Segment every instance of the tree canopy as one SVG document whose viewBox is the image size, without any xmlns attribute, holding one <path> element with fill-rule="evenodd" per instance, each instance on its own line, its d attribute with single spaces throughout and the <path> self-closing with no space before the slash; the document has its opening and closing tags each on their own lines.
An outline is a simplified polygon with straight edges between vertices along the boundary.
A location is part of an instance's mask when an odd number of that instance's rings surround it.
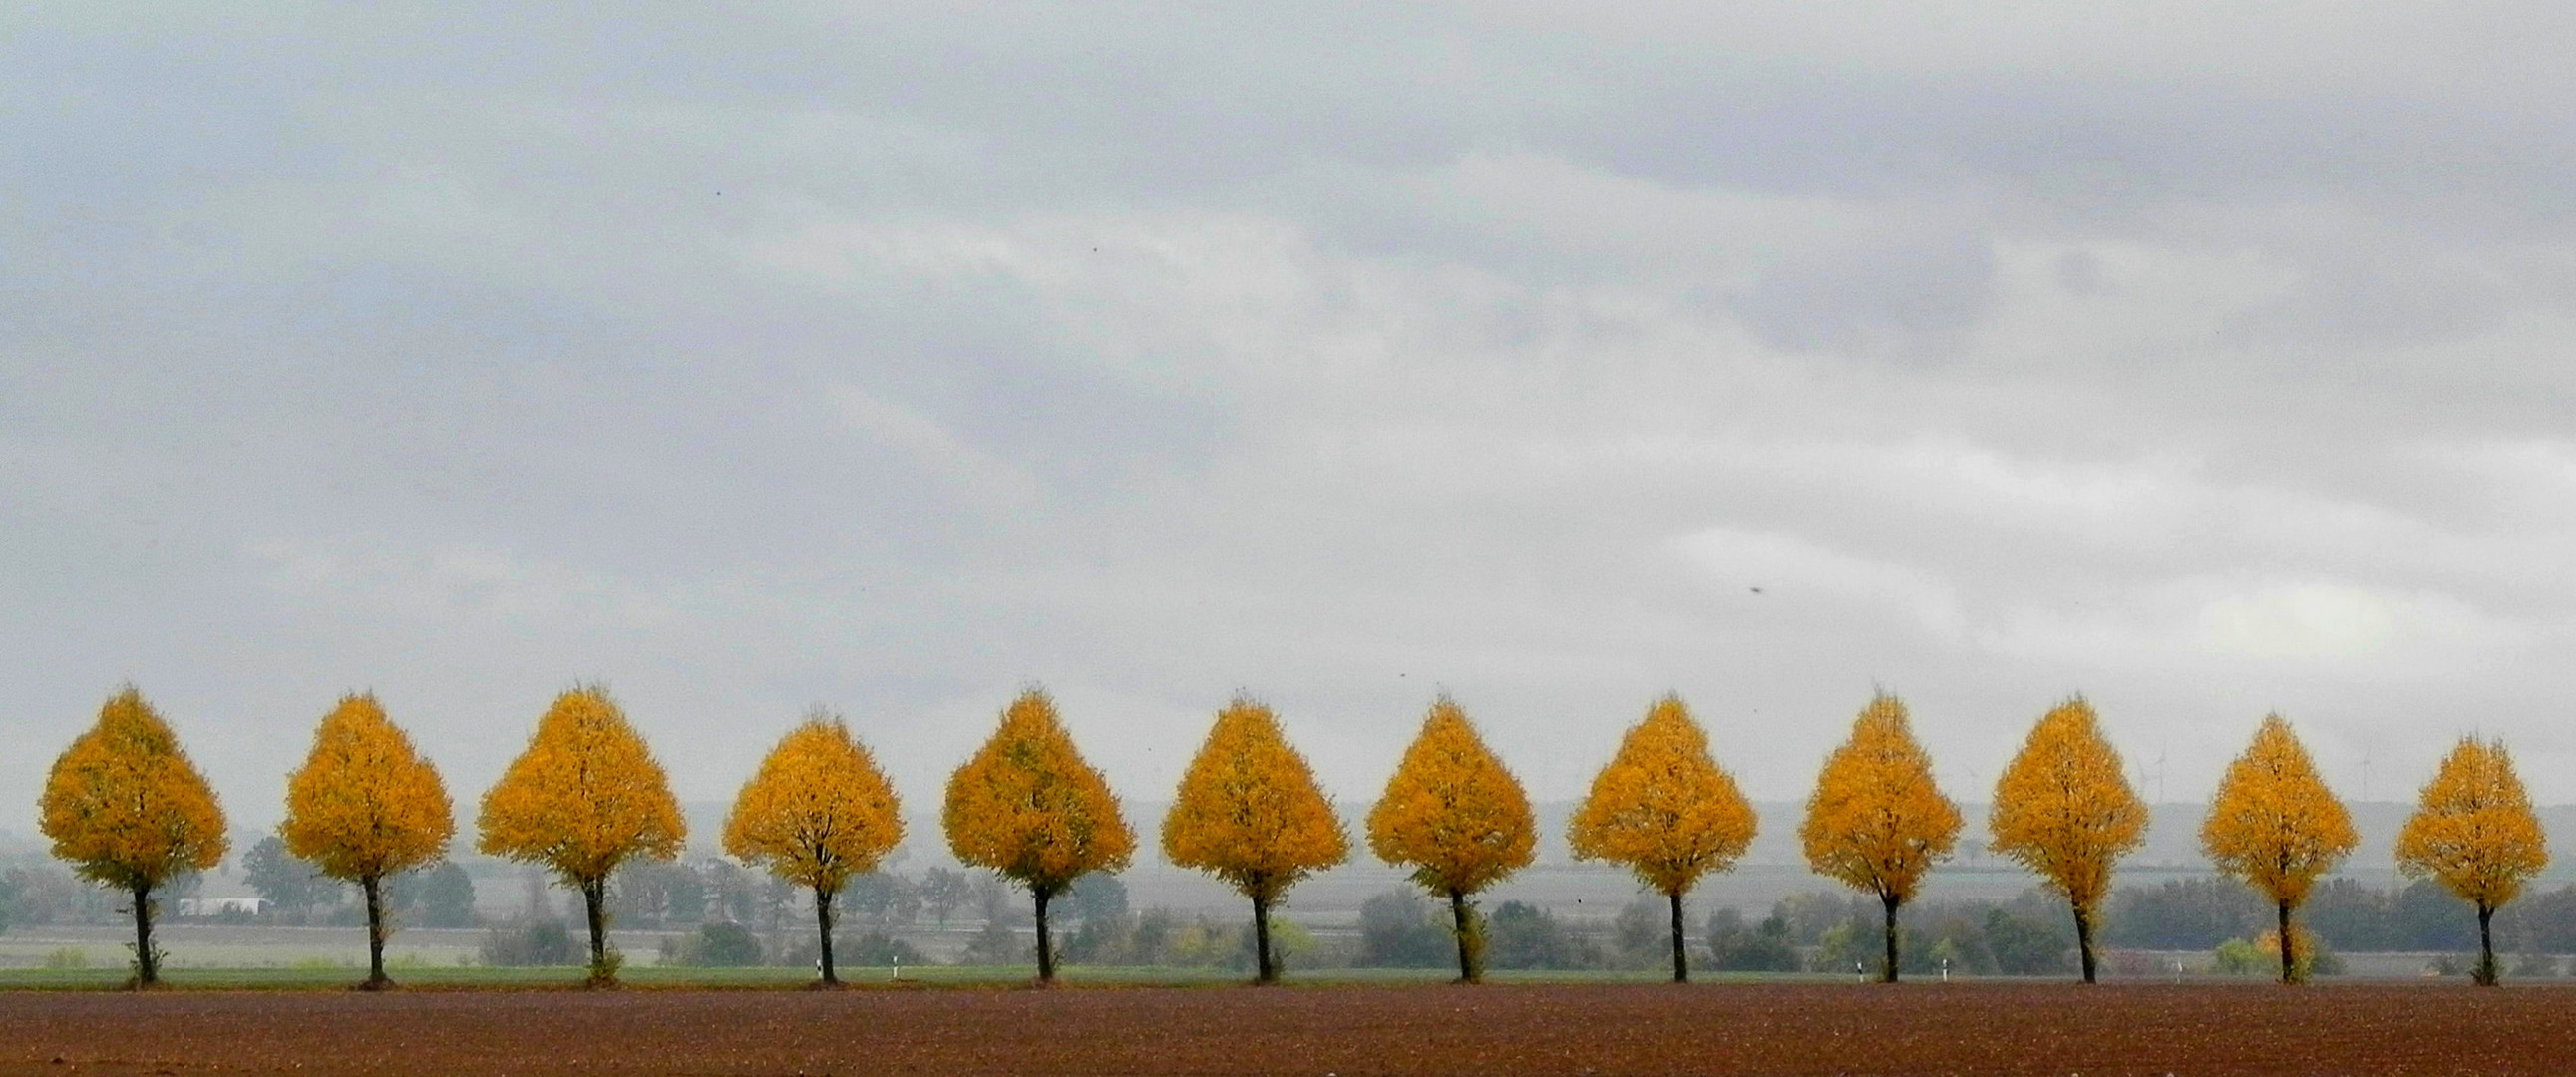
<svg viewBox="0 0 2576 1077">
<path fill-rule="evenodd" d="M 1650 706 L 1644 718 L 1627 731 L 1615 756 L 1596 775 L 1569 825 L 1569 842 L 1576 857 L 1609 861 L 1627 866 L 1642 884 L 1667 895 L 1686 891 L 1706 874 L 1730 868 L 1749 846 L 1758 829 L 1757 816 L 1730 773 L 1713 759 L 1706 735 L 1678 695 L 1667 695 Z"/>
<path fill-rule="evenodd" d="M 1046 904 L 1078 877 L 1090 871 L 1118 871 L 1128 865 L 1135 839 L 1104 776 L 1083 759 L 1060 721 L 1053 700 L 1040 688 L 1024 691 L 1004 711 L 995 733 L 949 780 L 941 819 L 952 851 L 962 863 L 990 868 L 1028 888 L 1037 908 L 1040 982 L 1054 980 L 1054 960 L 1046 917 Z"/>
<path fill-rule="evenodd" d="M 2358 842 L 2348 811 L 2324 783 L 2308 753 L 2279 714 L 2266 715 L 2246 751 L 2230 764 L 2219 784 L 2200 832 L 2203 851 L 2220 871 L 2245 881 L 2275 905 L 2280 935 L 2296 940 L 2290 917 L 2320 874 L 2334 867 Z M 2296 982 L 2299 966 L 2294 953 L 2282 954 L 2282 981 Z"/>
<path fill-rule="evenodd" d="M 593 981 L 612 982 L 616 969 L 606 947 L 605 882 L 620 865 L 634 858 L 671 859 L 681 850 L 687 828 L 662 767 L 604 687 L 586 686 L 563 692 L 540 719 L 528 745 L 484 795 L 478 821 L 481 852 L 547 867 L 583 894 L 590 928 Z"/>
<path fill-rule="evenodd" d="M 381 885 L 387 877 L 443 858 L 455 829 L 452 804 L 437 770 L 417 753 L 409 737 L 391 722 L 372 693 L 347 694 L 319 724 L 306 764 L 289 776 L 285 818 L 278 830 L 288 853 L 313 864 L 322 875 L 358 883 L 365 894 L 369 927 L 371 988 L 386 985 L 382 946 L 391 932 L 382 906 Z"/>
<path fill-rule="evenodd" d="M 1682 897 L 1705 874 L 1730 868 L 1749 846 L 1759 828 L 1756 814 L 1732 777 L 1710 754 L 1707 737 L 1677 693 L 1653 702 L 1643 719 L 1627 731 L 1615 756 L 1597 773 L 1569 825 L 1569 845 L 1577 858 L 1606 860 L 1627 866 L 1643 884 L 1666 896 L 1670 905 L 1675 980 L 1688 979 L 1687 951 L 1684 945 Z"/>
<path fill-rule="evenodd" d="M 1256 976 L 1262 983 L 1277 979 L 1277 968 L 1270 946 L 1268 911 L 1284 892 L 1311 873 L 1343 863 L 1349 853 L 1348 837 L 1330 801 L 1317 785 L 1306 759 L 1287 743 L 1271 707 L 1240 696 L 1219 711 L 1206 740 L 1185 771 L 1161 831 L 1162 849 L 1170 863 L 1209 872 L 1244 894 L 1255 906 Z"/>
<path fill-rule="evenodd" d="M 2517 897 L 2526 881 L 2547 866 L 2546 838 L 2504 744 L 2465 736 L 2442 762 L 2433 779 L 2422 788 L 2418 808 L 2401 829 L 2395 850 L 2398 867 L 2410 877 L 2431 877 L 2478 910 L 2481 948 L 2477 982 L 2491 986 L 2498 981 L 2491 926 L 2494 912 Z"/>
<path fill-rule="evenodd" d="M 1889 983 L 1898 979 L 1896 909 L 1915 896 L 1924 873 L 1950 854 L 1963 822 L 1956 805 L 1936 788 L 1929 756 L 1912 735 L 1905 706 L 1898 698 L 1881 692 L 1857 715 L 1849 738 L 1828 756 L 1808 802 L 1799 837 L 1814 872 L 1879 896 L 1886 913 L 1885 956 L 1881 977 Z"/>
<path fill-rule="evenodd" d="M 2113 869 L 2120 858 L 2144 843 L 2149 810 L 2128 783 L 2120 757 L 2104 736 L 2093 707 L 2078 697 L 2051 709 L 2042 717 L 1997 782 L 1989 820 L 1989 848 L 2024 865 L 2069 899 L 2076 925 L 2083 980 L 2089 984 L 2096 979 L 2095 939 L 2099 911 L 2110 890 Z"/>
<path fill-rule="evenodd" d="M 106 700 L 95 724 L 65 749 L 52 766 L 39 802 L 39 828 L 52 842 L 53 855 L 71 864 L 77 875 L 130 894 L 136 926 L 136 985 L 147 986 L 158 983 L 159 955 L 150 937 L 154 912 L 150 892 L 182 874 L 210 869 L 220 862 L 229 846 L 224 813 L 213 790 L 180 746 L 173 731 L 136 688 L 128 684 Z"/>
<path fill-rule="evenodd" d="M 904 832 L 897 795 L 869 752 L 838 717 L 818 710 L 779 741 L 738 795 L 725 826 L 724 847 L 730 855 L 814 892 L 820 938 L 820 976 L 825 983 L 838 983 L 832 948 L 833 899 L 851 876 L 873 870 L 885 854 L 900 843 Z"/>
<path fill-rule="evenodd" d="M 1481 936 L 1466 899 L 1530 863 L 1534 853 L 1536 827 L 1526 794 L 1517 779 L 1485 745 L 1463 709 L 1445 694 L 1432 703 L 1421 728 L 1367 819 L 1370 847 L 1382 861 L 1411 868 L 1410 877 L 1425 889 L 1449 897 L 1460 948 L 1461 979 L 1472 983 L 1481 978 Z"/>
</svg>

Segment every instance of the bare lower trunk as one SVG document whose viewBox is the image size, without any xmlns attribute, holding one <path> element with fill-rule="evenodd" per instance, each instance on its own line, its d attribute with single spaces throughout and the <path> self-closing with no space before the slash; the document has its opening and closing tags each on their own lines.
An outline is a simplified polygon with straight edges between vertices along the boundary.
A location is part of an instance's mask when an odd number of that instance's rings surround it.
<svg viewBox="0 0 2576 1077">
<path fill-rule="evenodd" d="M 136 931 L 136 976 L 135 985 L 138 989 L 155 986 L 159 983 L 159 961 L 151 937 L 153 909 L 150 897 L 150 883 L 139 883 L 132 887 L 133 909 Z"/>
<path fill-rule="evenodd" d="M 389 932 L 385 923 L 380 876 L 370 874 L 360 879 L 366 905 L 370 957 L 369 976 L 362 986 L 369 990 L 380 990 L 392 985 L 385 972 L 383 956 L 385 943 Z"/>
<path fill-rule="evenodd" d="M 2081 905 L 2075 905 L 2074 916 L 2082 979 L 2082 983 L 2093 984 L 2097 982 L 2097 964 L 2093 934 L 2092 916 L 2090 910 Z"/>
<path fill-rule="evenodd" d="M 1449 894 L 1453 918 L 1453 928 L 1458 948 L 1461 984 L 1476 984 L 1481 982 L 1482 968 L 1482 943 L 1472 909 L 1468 905 L 1463 891 L 1452 889 Z"/>
<path fill-rule="evenodd" d="M 1682 891 L 1676 889 L 1668 894 L 1670 905 L 1670 927 L 1674 983 L 1688 983 L 1689 973 L 1685 938 L 1684 902 Z"/>
<path fill-rule="evenodd" d="M 2499 982 L 2499 971 L 2492 943 L 2491 924 L 2494 908 L 2482 901 L 2478 907 L 2478 916 L 2481 950 L 2481 954 L 2475 983 L 2485 986 L 2496 986 Z"/>
<path fill-rule="evenodd" d="M 1054 955 L 1051 945 L 1048 917 L 1048 907 L 1052 894 L 1050 889 L 1043 887 L 1032 887 L 1034 902 L 1036 929 L 1036 941 L 1040 984 L 1052 984 L 1055 979 Z"/>
<path fill-rule="evenodd" d="M 838 985 L 833 947 L 833 891 L 819 885 L 815 888 L 816 912 L 819 936 L 819 960 L 820 982 L 826 985 Z"/>
<path fill-rule="evenodd" d="M 1269 919 L 1270 900 L 1263 896 L 1255 896 L 1253 900 L 1256 953 L 1257 984 L 1275 984 L 1279 978 L 1279 970 L 1273 953 Z"/>
<path fill-rule="evenodd" d="M 1885 914 L 1884 925 L 1884 952 L 1881 982 L 1893 984 L 1899 981 L 1899 941 L 1897 915 L 1901 900 L 1893 894 L 1881 894 Z"/>
<path fill-rule="evenodd" d="M 2277 924 L 2280 960 L 2281 982 L 2286 985 L 2298 982 L 2295 965 L 2295 942 L 2292 932 L 2291 920 L 2292 906 L 2288 901 L 2277 902 Z"/>
<path fill-rule="evenodd" d="M 606 879 L 604 878 L 581 880 L 580 887 L 584 901 L 590 942 L 590 983 L 594 986 L 603 986 L 613 983 L 615 975 L 608 969 L 606 932 L 607 924 L 604 904 Z"/>
</svg>

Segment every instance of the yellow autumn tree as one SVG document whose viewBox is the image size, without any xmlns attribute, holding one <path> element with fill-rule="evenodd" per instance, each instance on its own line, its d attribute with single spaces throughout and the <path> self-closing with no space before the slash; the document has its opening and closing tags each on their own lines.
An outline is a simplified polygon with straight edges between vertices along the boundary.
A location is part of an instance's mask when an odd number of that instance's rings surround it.
<svg viewBox="0 0 2576 1077">
<path fill-rule="evenodd" d="M 2218 869 L 2246 882 L 2276 906 L 2278 937 L 2294 940 L 2280 955 L 2282 983 L 2302 980 L 2292 917 L 2317 878 L 2351 852 L 2358 840 L 2346 809 L 2325 785 L 2307 752 L 2279 714 L 2267 714 L 2247 750 L 2233 761 L 2223 776 L 2200 832 L 2204 852 Z"/>
<path fill-rule="evenodd" d="M 2495 911 L 2516 898 L 2526 880 L 2540 872 L 2548 862 L 2545 836 L 2504 744 L 2465 736 L 2443 761 L 2433 779 L 2422 789 L 2419 807 L 2402 828 L 2395 847 L 2398 866 L 2410 877 L 2430 876 L 2477 910 L 2482 949 L 2475 982 L 2492 987 L 2499 981 L 2490 925 Z"/>
<path fill-rule="evenodd" d="M 833 901 L 850 877 L 873 870 L 886 853 L 900 843 L 904 833 L 897 796 L 868 749 L 856 740 L 839 717 L 819 708 L 779 741 L 738 795 L 726 823 L 723 846 L 730 855 L 813 892 L 819 937 L 819 974 L 823 985 L 838 985 L 833 944 Z"/>
<path fill-rule="evenodd" d="M 1653 702 L 1642 720 L 1627 731 L 1614 758 L 1597 774 L 1569 826 L 1569 843 L 1576 858 L 1606 860 L 1627 865 L 1641 882 L 1668 897 L 1674 981 L 1688 982 L 1683 898 L 1703 875 L 1728 869 L 1748 848 L 1758 829 L 1758 817 L 1730 774 L 1712 758 L 1705 733 L 1676 693 Z"/>
<path fill-rule="evenodd" d="M 1135 840 L 1103 775 L 1083 760 L 1060 721 L 1053 700 L 1040 688 L 1024 691 L 1006 708 L 994 736 L 950 777 L 941 817 L 952 851 L 962 863 L 989 868 L 1027 888 L 1034 902 L 1040 983 L 1051 984 L 1056 976 L 1048 913 L 1049 902 L 1085 872 L 1123 870 L 1132 856 Z"/>
<path fill-rule="evenodd" d="M 1253 904 L 1257 983 L 1275 983 L 1280 971 L 1272 948 L 1269 913 L 1284 892 L 1313 872 L 1341 864 L 1348 856 L 1348 837 L 1329 799 L 1321 792 L 1304 757 L 1286 742 L 1272 708 L 1240 695 L 1219 712 L 1209 735 L 1185 772 L 1161 830 L 1164 857 L 1175 865 L 1206 871 L 1243 893 Z"/>
<path fill-rule="evenodd" d="M 2079 696 L 2046 712 L 1998 780 L 1989 817 L 1989 849 L 2023 864 L 2069 900 L 2076 928 L 2083 983 L 2096 983 L 2095 939 L 2099 910 L 2109 891 L 2116 861 L 2144 842 L 2149 810 L 2127 782 L 2119 755 L 2103 735 L 2095 710 Z"/>
<path fill-rule="evenodd" d="M 52 854 L 70 864 L 78 875 L 130 896 L 135 929 L 135 987 L 158 985 L 161 955 L 151 937 L 156 905 L 151 892 L 181 875 L 214 868 L 228 848 L 224 815 L 215 794 L 179 745 L 171 728 L 131 684 L 107 699 L 94 726 L 80 736 L 55 760 L 39 801 L 40 829 L 52 842 Z"/>
<path fill-rule="evenodd" d="M 1433 703 L 1421 728 L 1367 819 L 1370 847 L 1382 861 L 1410 868 L 1413 881 L 1450 902 L 1462 983 L 1481 982 L 1483 949 L 1481 922 L 1468 899 L 1532 861 L 1536 830 L 1527 797 L 1518 781 L 1482 741 L 1463 709 L 1444 694 Z"/>
<path fill-rule="evenodd" d="M 1881 692 L 1858 714 L 1849 738 L 1827 757 L 1799 832 L 1806 857 L 1815 872 L 1878 896 L 1885 912 L 1883 983 L 1899 979 L 1898 909 L 1915 896 L 1924 873 L 1950 854 L 1963 821 L 1955 805 L 1937 789 L 1929 757 L 1910 731 L 1906 708 L 1898 698 Z"/>
<path fill-rule="evenodd" d="M 391 722 L 372 693 L 346 694 L 319 725 L 305 765 L 289 776 L 285 818 L 278 831 L 288 853 L 312 863 L 321 875 L 359 884 L 364 897 L 369 931 L 370 973 L 364 987 L 376 990 L 391 985 L 384 968 L 383 948 L 391 932 L 383 904 L 383 884 L 389 877 L 442 859 L 455 830 L 452 803 L 437 770 L 418 754 L 408 736 Z"/>
<path fill-rule="evenodd" d="M 604 687 L 583 686 L 561 694 L 540 719 L 528 745 L 482 798 L 478 824 L 480 852 L 545 867 L 583 895 L 590 940 L 590 982 L 597 987 L 613 983 L 620 960 L 607 949 L 606 884 L 615 869 L 634 858 L 671 859 L 681 850 L 687 829 L 662 767 Z"/>
</svg>

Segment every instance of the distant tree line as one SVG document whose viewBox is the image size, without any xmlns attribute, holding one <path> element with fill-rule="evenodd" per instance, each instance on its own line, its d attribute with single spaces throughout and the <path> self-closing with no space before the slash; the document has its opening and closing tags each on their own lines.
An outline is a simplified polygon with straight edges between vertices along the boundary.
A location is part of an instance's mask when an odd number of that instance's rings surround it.
<svg viewBox="0 0 2576 1077">
<path fill-rule="evenodd" d="M 2433 880 L 2422 880 L 2387 888 L 2372 887 L 2350 878 L 2335 878 L 2317 885 L 2307 902 L 2304 924 L 2333 949 L 2349 952 L 2469 952 L 2480 946 L 2473 907 Z M 2250 939 L 2269 927 L 2271 909 L 2261 896 L 2230 878 L 2195 877 L 2169 880 L 2156 886 L 2125 886 L 2111 899 L 2108 940 L 2115 946 L 2160 950 L 2207 950 L 2232 939 Z M 2494 926 L 2499 948 L 2520 954 L 2576 955 L 2576 883 L 2528 895 L 2497 915 Z"/>
<path fill-rule="evenodd" d="M 1733 908 L 1719 909 L 1705 919 L 1697 958 L 1707 967 L 1725 972 L 1831 972 L 1849 975 L 1858 966 L 1874 976 L 1882 935 L 1879 904 L 1866 898 L 1812 892 L 1782 900 L 1758 923 Z M 2071 928 L 2051 912 L 2048 895 L 2035 890 L 2012 902 L 1933 902 L 1908 905 L 1899 916 L 1910 973 L 1939 973 L 1947 960 L 1951 972 L 1964 975 L 2054 975 L 2072 971 L 2075 942 Z M 1666 959 L 1669 939 L 1663 895 L 1649 894 L 1626 906 L 1607 924 L 1570 923 L 1551 911 L 1520 902 L 1504 902 L 1487 920 L 1489 967 L 1508 970 L 1646 969 Z M 1372 896 L 1361 908 L 1361 944 L 1351 963 L 1359 967 L 1434 968 L 1446 961 L 1449 934 L 1416 896 L 1401 890 Z"/>
<path fill-rule="evenodd" d="M 289 852 L 281 839 L 272 835 L 256 841 L 241 861 L 242 881 L 270 905 L 261 918 L 278 923 L 320 926 L 365 927 L 368 921 L 362 891 L 321 872 L 320 867 Z M 446 929 L 476 927 L 475 886 L 463 866 L 443 860 L 435 865 L 391 875 L 383 879 L 383 910 L 399 920 L 427 928 Z"/>
<path fill-rule="evenodd" d="M 2036 887 L 2009 901 L 1952 900 L 1911 903 L 1899 915 L 1906 974 L 1934 974 L 1944 968 L 1962 975 L 2061 975 L 2075 970 L 2078 942 L 2051 892 Z M 2121 887 L 2110 898 L 2101 925 L 2105 944 L 2123 950 L 2203 953 L 2193 966 L 2228 972 L 2260 972 L 2243 960 L 2278 961 L 2270 902 L 2237 880 L 2203 876 Z M 1783 898 L 1758 920 L 1733 907 L 1716 910 L 1703 921 L 1697 959 L 1719 972 L 1877 973 L 1878 904 L 1866 898 L 1815 892 Z M 2431 880 L 2382 889 L 2339 877 L 2316 887 L 2304 924 L 2325 959 L 2312 968 L 2330 972 L 2339 966 L 2333 952 L 2404 952 L 2475 956 L 2479 939 L 2468 905 Z M 1554 914 L 1519 902 L 1506 902 L 1488 918 L 1489 966 L 1496 969 L 1636 969 L 1646 967 L 1662 944 L 1662 907 L 1643 897 L 1606 924 L 1567 923 Z M 1429 968 L 1448 961 L 1449 932 L 1415 895 L 1399 889 L 1374 896 L 1360 910 L 1361 942 L 1350 963 L 1362 967 Z M 2576 953 L 2576 883 L 2527 897 L 2496 923 L 2504 949 L 2524 956 L 2523 967 L 2543 975 L 2558 966 L 2540 959 Z"/>
</svg>

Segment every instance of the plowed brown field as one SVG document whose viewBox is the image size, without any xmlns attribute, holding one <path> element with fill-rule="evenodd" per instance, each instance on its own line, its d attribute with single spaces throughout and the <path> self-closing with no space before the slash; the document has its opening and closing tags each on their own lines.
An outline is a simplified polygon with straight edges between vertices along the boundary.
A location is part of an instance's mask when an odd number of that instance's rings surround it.
<svg viewBox="0 0 2576 1077">
<path fill-rule="evenodd" d="M 0 1074 L 1004 1074 L 1406 1074 L 1893 1074 L 2116 1075 L 2291 1074 L 2576 1074 L 2576 988 L 2541 986 L 2483 990 L 2449 985 L 2220 986 L 1925 985 L 1534 985 L 1181 989 L 517 992 L 0 993 Z"/>
</svg>

